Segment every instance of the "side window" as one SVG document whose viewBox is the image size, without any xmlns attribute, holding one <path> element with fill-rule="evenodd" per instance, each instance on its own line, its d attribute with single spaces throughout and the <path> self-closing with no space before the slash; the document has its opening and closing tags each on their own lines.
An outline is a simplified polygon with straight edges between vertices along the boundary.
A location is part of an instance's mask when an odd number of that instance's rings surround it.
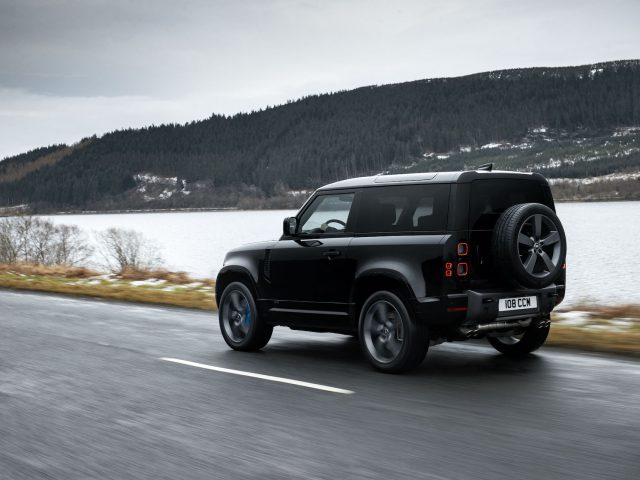
<svg viewBox="0 0 640 480">
<path fill-rule="evenodd" d="M 301 234 L 318 234 L 341 233 L 346 231 L 350 212 L 354 197 L 353 193 L 347 194 L 325 195 L 318 196 L 307 210 L 303 214 L 300 220 L 300 226 L 298 232 Z"/>
<path fill-rule="evenodd" d="M 433 184 L 431 185 L 412 185 L 366 188 L 362 190 L 356 232 L 361 233 L 418 232 L 445 231 L 448 215 L 450 185 L 446 184 Z"/>
<path fill-rule="evenodd" d="M 412 223 L 412 227 L 418 227 L 422 221 L 423 222 L 433 215 L 434 211 L 434 197 L 430 196 L 420 198 L 420 199 L 416 208 L 413 214 Z"/>
</svg>

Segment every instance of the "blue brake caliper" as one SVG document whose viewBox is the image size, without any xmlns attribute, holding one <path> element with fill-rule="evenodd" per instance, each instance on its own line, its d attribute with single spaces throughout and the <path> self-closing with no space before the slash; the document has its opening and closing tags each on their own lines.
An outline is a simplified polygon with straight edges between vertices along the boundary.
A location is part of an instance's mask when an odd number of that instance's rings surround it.
<svg viewBox="0 0 640 480">
<path fill-rule="evenodd" d="M 251 322 L 251 312 L 250 307 L 248 304 L 245 309 L 243 322 L 245 329 L 249 329 Z"/>
</svg>

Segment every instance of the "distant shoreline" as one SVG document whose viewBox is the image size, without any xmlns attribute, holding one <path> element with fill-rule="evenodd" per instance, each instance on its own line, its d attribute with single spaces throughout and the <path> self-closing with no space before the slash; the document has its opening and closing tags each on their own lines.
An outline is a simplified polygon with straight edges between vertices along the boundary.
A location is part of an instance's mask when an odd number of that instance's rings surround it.
<svg viewBox="0 0 640 480">
<path fill-rule="evenodd" d="M 99 210 L 65 211 L 32 213 L 32 215 L 39 216 L 85 215 L 133 214 L 164 213 L 179 213 L 202 212 L 231 212 L 254 211 L 296 210 L 296 208 L 249 208 L 227 207 L 190 207 L 188 208 L 156 209 L 147 209 L 141 210 L 133 209 Z M 556 199 L 554 203 L 599 203 L 640 202 L 638 199 L 615 198 L 595 198 L 593 199 Z M 18 211 L 7 211 L 0 208 L 0 217 L 13 215 Z"/>
<path fill-rule="evenodd" d="M 87 215 L 130 214 L 163 213 L 177 213 L 200 212 L 227 212 L 251 210 L 252 209 L 241 209 L 234 207 L 204 207 L 200 208 L 195 207 L 191 208 L 154 209 L 135 210 L 131 209 L 103 210 L 89 210 L 45 212 L 30 213 L 30 215 L 37 216 L 51 216 L 74 215 Z M 11 216 L 17 213 L 24 213 L 25 210 L 7 211 L 0 208 L 0 217 L 7 216 Z M 277 209 L 255 209 L 258 210 L 279 210 Z"/>
<path fill-rule="evenodd" d="M 221 207 L 217 208 L 213 207 L 205 207 L 199 208 L 196 207 L 192 208 L 155 209 L 135 210 L 132 209 L 104 210 L 65 211 L 48 213 L 39 213 L 33 215 L 44 215 L 48 216 L 61 215 L 88 215 L 111 214 L 134 214 L 157 213 L 177 213 L 200 212 L 223 212 L 244 211 L 244 209 L 239 209 L 235 207 Z"/>
<path fill-rule="evenodd" d="M 554 199 L 554 203 L 595 203 L 599 202 L 604 203 L 608 203 L 631 202 L 639 202 L 640 199 L 626 198 L 602 198 L 600 199 Z"/>
</svg>

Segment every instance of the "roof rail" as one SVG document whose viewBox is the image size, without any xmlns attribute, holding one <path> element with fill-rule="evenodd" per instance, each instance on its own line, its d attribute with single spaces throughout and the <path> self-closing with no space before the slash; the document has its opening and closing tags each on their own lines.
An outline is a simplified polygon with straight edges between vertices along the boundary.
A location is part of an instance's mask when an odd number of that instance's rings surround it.
<svg viewBox="0 0 640 480">
<path fill-rule="evenodd" d="M 475 168 L 475 170 L 492 171 L 494 164 L 495 163 L 485 163 Z"/>
</svg>

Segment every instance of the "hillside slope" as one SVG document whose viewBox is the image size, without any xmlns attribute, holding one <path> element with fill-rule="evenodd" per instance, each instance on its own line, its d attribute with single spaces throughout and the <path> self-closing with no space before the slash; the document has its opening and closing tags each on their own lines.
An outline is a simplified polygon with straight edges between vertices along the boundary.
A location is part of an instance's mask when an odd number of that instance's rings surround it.
<svg viewBox="0 0 640 480">
<path fill-rule="evenodd" d="M 455 78 L 432 79 L 311 96 L 273 108 L 229 117 L 214 115 L 206 120 L 180 125 L 162 125 L 142 129 L 117 131 L 82 142 L 76 149 L 63 146 L 42 149 L 0 162 L 0 206 L 29 205 L 36 210 L 67 209 L 157 208 L 212 206 L 276 206 L 292 203 L 292 191 L 304 191 L 344 177 L 390 171 L 441 170 L 494 161 L 502 168 L 541 170 L 550 177 L 586 177 L 639 170 L 640 159 L 640 95 L 640 60 L 630 60 L 575 67 L 504 70 Z M 21 174 L 9 176 L 9 166 Z M 56 161 L 42 161 L 47 154 Z"/>
</svg>

